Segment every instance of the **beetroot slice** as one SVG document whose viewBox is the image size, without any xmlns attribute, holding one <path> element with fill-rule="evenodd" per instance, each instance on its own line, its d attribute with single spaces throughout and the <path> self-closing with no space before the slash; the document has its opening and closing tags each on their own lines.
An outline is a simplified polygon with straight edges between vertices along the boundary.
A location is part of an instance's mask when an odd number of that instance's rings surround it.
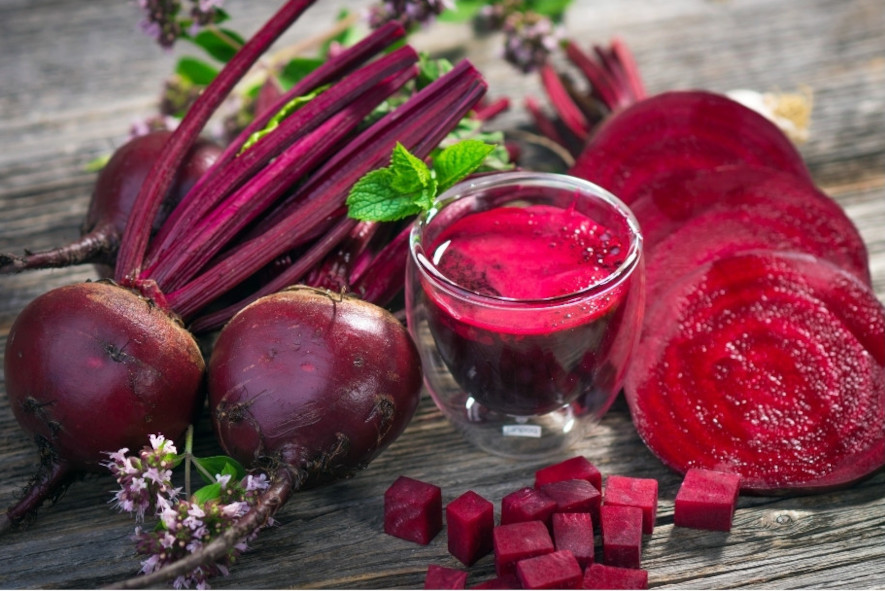
<svg viewBox="0 0 885 591">
<path fill-rule="evenodd" d="M 449 552 L 464 564 L 470 566 L 483 556 L 491 552 L 493 548 L 492 533 L 494 526 L 494 507 L 492 503 L 473 491 L 467 491 L 448 504 L 445 509 L 448 538 L 447 545 Z"/>
<path fill-rule="evenodd" d="M 740 487 L 740 477 L 735 474 L 697 468 L 688 469 L 674 500 L 674 526 L 717 531 L 730 531 Z"/>
<path fill-rule="evenodd" d="M 634 569 L 595 563 L 585 570 L 582 584 L 584 589 L 648 589 L 648 571 L 641 569 Z"/>
<path fill-rule="evenodd" d="M 742 491 L 764 493 L 811 492 L 845 485 L 870 475 L 885 464 L 885 312 L 871 289 L 846 272 L 813 256 L 759 251 L 722 258 L 679 280 L 647 310 L 639 354 L 625 382 L 625 394 L 638 432 L 650 449 L 667 465 L 681 473 L 695 467 L 733 472 L 742 476 Z"/>
<path fill-rule="evenodd" d="M 405 476 L 400 476 L 386 489 L 384 497 L 384 529 L 387 534 L 426 546 L 442 529 L 442 517 L 443 513 L 441 488 L 435 485 Z"/>
<path fill-rule="evenodd" d="M 569 173 L 603 186 L 629 205 L 638 191 L 658 176 L 679 170 L 689 171 L 736 164 L 785 171 L 811 184 L 811 177 L 798 150 L 778 127 L 762 115 L 724 95 L 703 91 L 673 91 L 652 96 L 621 110 L 598 126 L 572 167 Z"/>
<path fill-rule="evenodd" d="M 649 185 L 633 203 L 632 208 L 641 226 L 651 274 L 665 276 L 670 270 L 656 269 L 659 252 L 675 251 L 676 270 L 697 265 L 739 248 L 754 246 L 798 251 L 823 257 L 853 273 L 869 285 L 871 281 L 866 246 L 854 223 L 837 203 L 820 190 L 785 173 L 741 166 L 673 173 Z M 693 240 L 701 241 L 696 247 Z"/>
<path fill-rule="evenodd" d="M 424 589 L 465 589 L 467 580 L 469 573 L 466 571 L 434 564 L 428 566 L 425 578 Z"/>
<path fill-rule="evenodd" d="M 538 488 L 545 484 L 556 481 L 575 479 L 582 479 L 586 480 L 598 490 L 602 490 L 602 476 L 600 470 L 594 465 L 584 456 L 574 456 L 558 463 L 546 466 L 536 471 L 534 486 Z"/>
<path fill-rule="evenodd" d="M 569 550 L 559 550 L 542 555 L 522 560 L 516 563 L 516 571 L 522 589 L 577 589 L 581 588 L 583 572 L 575 556 Z"/>
</svg>

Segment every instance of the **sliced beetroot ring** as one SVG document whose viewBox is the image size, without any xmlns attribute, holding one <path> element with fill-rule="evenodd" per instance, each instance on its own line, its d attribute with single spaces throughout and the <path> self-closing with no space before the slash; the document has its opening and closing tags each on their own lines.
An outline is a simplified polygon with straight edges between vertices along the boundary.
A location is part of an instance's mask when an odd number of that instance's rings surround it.
<svg viewBox="0 0 885 591">
<path fill-rule="evenodd" d="M 721 258 L 684 277 L 661 295 L 647 313 L 638 357 L 631 369 L 624 388 L 637 431 L 653 453 L 681 474 L 693 467 L 740 473 L 742 491 L 764 494 L 812 492 L 843 486 L 864 478 L 885 465 L 885 311 L 870 288 L 845 271 L 813 256 L 759 251 Z"/>
</svg>

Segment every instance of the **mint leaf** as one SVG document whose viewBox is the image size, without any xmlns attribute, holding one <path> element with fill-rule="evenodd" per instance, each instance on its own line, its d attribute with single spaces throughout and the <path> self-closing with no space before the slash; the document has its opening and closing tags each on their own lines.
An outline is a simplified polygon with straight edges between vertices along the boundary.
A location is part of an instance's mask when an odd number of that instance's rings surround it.
<svg viewBox="0 0 885 591">
<path fill-rule="evenodd" d="M 221 494 L 221 485 L 218 481 L 214 483 L 204 486 L 194 492 L 192 496 L 192 501 L 197 504 L 202 505 L 211 500 L 220 498 Z"/>
<path fill-rule="evenodd" d="M 442 150 L 434 159 L 433 166 L 440 192 L 444 191 L 477 170 L 483 163 L 487 156 L 494 151 L 496 146 L 472 139 L 459 142 Z"/>
<path fill-rule="evenodd" d="M 434 160 L 434 169 L 429 169 L 426 164 L 398 142 L 393 151 L 389 167 L 372 171 L 363 176 L 351 189 L 346 201 L 349 217 L 365 221 L 394 221 L 418 214 L 431 208 L 438 194 L 476 170 L 496 147 L 478 140 L 465 140 L 440 151 Z"/>
<path fill-rule="evenodd" d="M 193 43 L 205 50 L 211 56 L 215 59 L 223 63 L 228 62 L 245 42 L 241 35 L 230 29 L 206 28 L 201 30 L 191 39 Z"/>
<path fill-rule="evenodd" d="M 394 174 L 389 167 L 372 171 L 363 176 L 354 186 L 349 193 L 346 203 L 348 207 L 348 215 L 353 218 L 361 220 L 384 221 L 395 221 L 419 213 L 423 210 L 414 200 L 415 193 L 407 192 L 400 192 L 393 188 L 394 182 Z"/>
<path fill-rule="evenodd" d="M 389 168 L 393 175 L 391 179 L 393 189 L 400 193 L 419 192 L 431 182 L 431 171 L 423 161 L 410 153 L 401 143 L 397 142 L 394 148 L 391 158 L 391 164 Z"/>
</svg>

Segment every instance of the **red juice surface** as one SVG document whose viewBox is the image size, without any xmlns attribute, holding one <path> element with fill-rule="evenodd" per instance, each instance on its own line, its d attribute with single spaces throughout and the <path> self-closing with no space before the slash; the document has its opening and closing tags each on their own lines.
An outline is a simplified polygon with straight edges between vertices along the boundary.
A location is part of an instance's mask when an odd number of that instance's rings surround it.
<svg viewBox="0 0 885 591">
<path fill-rule="evenodd" d="M 631 281 L 617 283 L 610 288 L 589 289 L 620 269 L 629 253 L 629 228 L 607 228 L 572 208 L 565 209 L 547 205 L 530 205 L 522 207 L 498 207 L 464 216 L 445 228 L 427 248 L 438 271 L 452 282 L 473 293 L 492 298 L 459 299 L 438 290 L 428 289 L 429 323 L 441 355 L 460 386 L 482 405 L 499 412 L 522 416 L 547 413 L 563 405 L 611 387 L 610 381 L 620 378 L 612 368 L 621 366 L 613 357 L 620 353 L 621 325 L 636 317 L 636 306 L 628 305 Z M 503 301 L 496 299 L 533 300 L 528 302 Z"/>
</svg>

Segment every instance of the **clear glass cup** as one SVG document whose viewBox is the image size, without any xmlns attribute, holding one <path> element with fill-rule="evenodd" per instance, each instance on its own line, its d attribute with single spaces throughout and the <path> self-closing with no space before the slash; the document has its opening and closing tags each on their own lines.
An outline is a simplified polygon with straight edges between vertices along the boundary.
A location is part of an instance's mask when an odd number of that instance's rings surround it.
<svg viewBox="0 0 885 591">
<path fill-rule="evenodd" d="M 519 458 L 543 457 L 568 448 L 605 414 L 618 394 L 628 364 L 638 341 L 644 305 L 645 280 L 641 233 L 633 213 L 614 196 L 594 184 L 567 175 L 526 172 L 505 172 L 479 176 L 452 187 L 437 199 L 433 207 L 413 224 L 405 290 L 407 323 L 421 353 L 426 387 L 439 409 L 472 443 L 494 454 Z M 466 276 L 442 270 L 439 263 L 451 241 L 446 239 L 448 228 L 469 216 L 501 208 L 539 205 L 579 212 L 609 231 L 602 236 L 621 255 L 607 268 L 599 267 L 592 283 L 562 294 L 524 297 L 498 293 L 464 279 L 499 272 L 497 263 L 486 261 L 487 269 L 463 256 Z M 501 238 L 514 250 L 506 259 L 518 261 L 516 282 L 526 282 L 530 293 L 550 279 L 532 275 L 543 257 L 519 251 L 519 232 L 507 232 Z M 567 230 L 576 233 L 587 229 L 581 225 Z"/>
</svg>

